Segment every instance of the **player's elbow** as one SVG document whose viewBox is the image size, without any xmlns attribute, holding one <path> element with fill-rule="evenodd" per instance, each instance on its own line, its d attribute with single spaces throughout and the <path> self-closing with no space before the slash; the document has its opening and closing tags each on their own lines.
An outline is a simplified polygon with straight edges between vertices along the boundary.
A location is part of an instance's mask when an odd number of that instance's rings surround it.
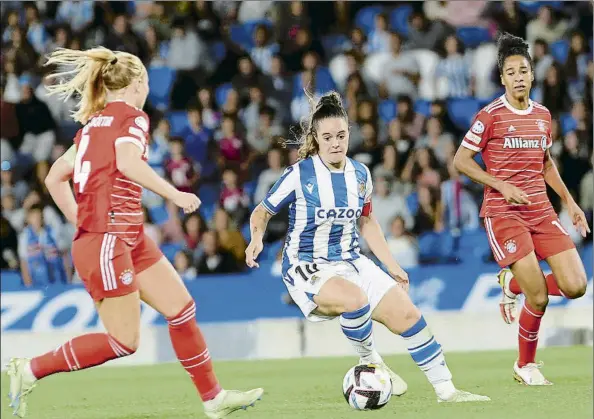
<svg viewBox="0 0 594 419">
<path fill-rule="evenodd" d="M 466 156 L 463 156 L 459 149 L 459 151 L 455 154 L 453 161 L 454 168 L 459 172 L 461 173 L 465 173 L 466 164 Z"/>
</svg>

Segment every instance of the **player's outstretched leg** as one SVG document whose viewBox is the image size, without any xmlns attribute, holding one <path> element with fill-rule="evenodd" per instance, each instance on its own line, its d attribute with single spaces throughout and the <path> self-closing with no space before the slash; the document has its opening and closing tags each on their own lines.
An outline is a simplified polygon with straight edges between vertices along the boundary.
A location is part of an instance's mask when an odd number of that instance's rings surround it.
<svg viewBox="0 0 594 419">
<path fill-rule="evenodd" d="M 454 386 L 451 373 L 446 363 L 442 348 L 431 332 L 419 310 L 412 302 L 406 292 L 397 285 L 388 290 L 380 301 L 373 314 L 373 318 L 383 324 L 393 333 L 401 335 L 405 340 L 409 352 L 414 361 L 424 373 L 436 392 L 438 402 L 459 402 L 490 401 L 489 397 L 470 393 L 465 391 L 459 390 Z"/>
<path fill-rule="evenodd" d="M 376 364 L 382 366 L 390 375 L 392 382 L 392 394 L 398 396 L 404 394 L 407 390 L 407 385 L 401 377 L 388 368 L 374 346 L 372 316 L 370 305 L 364 292 L 359 286 L 339 276 L 334 276 L 323 282 L 313 299 L 317 305 L 316 314 L 333 317 L 338 315 L 342 331 L 359 355 L 361 364 Z"/>
<path fill-rule="evenodd" d="M 262 397 L 263 389 L 259 388 L 245 392 L 222 389 L 215 374 L 212 361 L 205 341 L 201 331 L 196 321 L 196 305 L 172 266 L 164 257 L 159 261 L 137 275 L 142 299 L 167 318 L 172 345 L 179 361 L 190 377 L 203 401 L 206 416 L 212 419 L 219 419 L 225 417 L 235 411 L 251 406 Z"/>
<path fill-rule="evenodd" d="M 16 358 L 9 361 L 7 372 L 10 378 L 10 405 L 14 410 L 14 414 L 19 417 L 25 417 L 27 410 L 27 398 L 36 385 L 38 380 L 56 373 L 77 371 L 93 367 L 114 359 L 131 355 L 137 350 L 139 338 L 140 310 L 140 304 L 138 291 L 124 296 L 104 299 L 97 306 L 100 317 L 108 333 L 95 333 L 79 336 L 70 340 L 55 350 L 29 360 L 24 358 Z"/>
</svg>

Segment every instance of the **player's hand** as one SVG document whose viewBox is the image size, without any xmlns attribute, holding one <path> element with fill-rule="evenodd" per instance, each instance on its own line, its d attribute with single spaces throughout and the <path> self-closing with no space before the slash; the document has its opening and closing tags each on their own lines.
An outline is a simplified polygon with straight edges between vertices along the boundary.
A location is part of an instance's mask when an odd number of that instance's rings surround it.
<svg viewBox="0 0 594 419">
<path fill-rule="evenodd" d="M 501 193 L 505 199 L 507 203 L 514 205 L 527 205 L 531 203 L 527 194 L 519 188 L 510 183 L 504 182 L 500 190 Z"/>
<path fill-rule="evenodd" d="M 407 293 L 409 289 L 409 279 L 408 275 L 400 266 L 396 265 L 390 269 L 389 270 L 390 275 L 395 279 L 399 286 L 403 288 Z"/>
<path fill-rule="evenodd" d="M 183 209 L 184 213 L 188 214 L 193 212 L 197 210 L 201 204 L 200 200 L 195 194 L 182 192 L 180 191 L 177 195 L 173 200 L 173 203 L 178 207 Z"/>
<path fill-rule="evenodd" d="M 582 237 L 586 237 L 590 230 L 586 217 L 584 213 L 574 200 L 570 200 L 572 201 L 567 204 L 568 213 L 575 227 L 580 233 Z"/>
<path fill-rule="evenodd" d="M 255 261 L 263 249 L 263 245 L 262 241 L 252 240 L 249 244 L 245 252 L 246 256 L 246 263 L 249 268 L 259 267 L 259 264 Z"/>
</svg>

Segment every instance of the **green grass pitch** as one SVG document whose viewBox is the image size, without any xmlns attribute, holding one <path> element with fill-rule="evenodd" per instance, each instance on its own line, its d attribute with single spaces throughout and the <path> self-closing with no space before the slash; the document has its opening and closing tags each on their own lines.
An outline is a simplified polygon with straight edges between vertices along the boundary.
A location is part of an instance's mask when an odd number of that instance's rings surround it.
<svg viewBox="0 0 594 419">
<path fill-rule="evenodd" d="M 525 387 L 514 382 L 510 371 L 516 354 L 512 351 L 448 354 L 447 360 L 459 388 L 491 396 L 493 401 L 486 403 L 452 404 L 437 404 L 432 389 L 408 355 L 387 357 L 386 361 L 409 383 L 409 393 L 399 398 L 393 397 L 388 405 L 379 411 L 359 412 L 351 410 L 342 396 L 341 387 L 343 375 L 356 362 L 356 357 L 234 362 L 218 362 L 214 365 L 224 387 L 243 389 L 260 386 L 266 388 L 264 398 L 253 408 L 237 412 L 229 417 L 240 419 L 346 419 L 354 418 L 434 419 L 499 419 L 512 418 L 565 419 L 584 419 L 593 417 L 592 368 L 592 347 L 568 347 L 543 349 L 537 355 L 545 364 L 543 372 L 555 385 L 551 387 Z M 203 418 L 200 401 L 187 375 L 176 363 L 156 366 L 104 368 L 50 377 L 41 383 L 30 397 L 28 419 L 180 419 Z M 2 418 L 12 417 L 7 401 L 8 383 L 5 373 L 2 379 Z"/>
</svg>

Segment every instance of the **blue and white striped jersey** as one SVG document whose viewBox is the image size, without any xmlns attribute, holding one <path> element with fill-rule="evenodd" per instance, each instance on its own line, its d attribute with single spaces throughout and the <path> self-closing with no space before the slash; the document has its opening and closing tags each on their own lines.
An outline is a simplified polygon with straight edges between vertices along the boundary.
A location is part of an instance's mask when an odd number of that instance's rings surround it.
<svg viewBox="0 0 594 419">
<path fill-rule="evenodd" d="M 349 158 L 343 171 L 331 171 L 322 161 L 319 156 L 315 155 L 288 167 L 261 203 L 271 214 L 275 214 L 283 207 L 289 204 L 289 227 L 283 252 L 283 276 L 291 266 L 300 262 L 318 262 L 354 260 L 359 257 L 359 238 L 357 222 L 362 213 L 364 204 L 369 202 L 373 187 L 369 169 L 364 165 Z"/>
</svg>

